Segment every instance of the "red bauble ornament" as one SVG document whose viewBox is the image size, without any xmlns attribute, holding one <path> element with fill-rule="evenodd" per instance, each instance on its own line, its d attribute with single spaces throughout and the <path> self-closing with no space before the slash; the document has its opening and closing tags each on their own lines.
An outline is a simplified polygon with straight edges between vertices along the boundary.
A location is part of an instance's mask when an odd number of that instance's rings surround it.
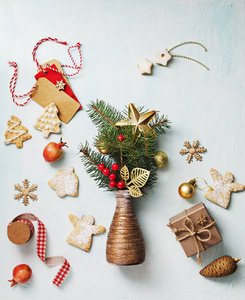
<svg viewBox="0 0 245 300">
<path fill-rule="evenodd" d="M 109 176 L 109 179 L 113 181 L 114 180 L 116 179 L 116 174 L 115 173 L 111 173 Z"/>
<path fill-rule="evenodd" d="M 124 139 L 124 135 L 119 135 L 117 138 L 118 141 L 122 142 Z"/>
<path fill-rule="evenodd" d="M 115 181 L 110 181 L 109 185 L 111 188 L 115 188 L 117 185 Z"/>
<path fill-rule="evenodd" d="M 110 172 L 110 170 L 108 168 L 104 168 L 102 172 L 103 172 L 103 175 L 108 176 L 109 176 Z"/>
<path fill-rule="evenodd" d="M 32 270 L 31 269 L 28 265 L 24 264 L 23 264 L 16 266 L 13 271 L 13 279 L 7 281 L 12 282 L 11 287 L 12 287 L 18 283 L 23 283 L 27 282 L 30 278 L 32 274 Z"/>
<path fill-rule="evenodd" d="M 46 162 L 48 162 L 52 163 L 57 161 L 62 158 L 63 154 L 63 153 L 62 147 L 64 146 L 68 147 L 66 144 L 66 142 L 62 142 L 62 138 L 61 138 L 59 143 L 50 142 L 52 143 L 50 143 L 45 147 L 43 152 L 43 156 Z"/>
<path fill-rule="evenodd" d="M 98 167 L 99 170 L 102 171 L 105 169 L 105 165 L 103 164 L 99 164 Z"/>
<path fill-rule="evenodd" d="M 115 162 L 112 166 L 112 170 L 114 171 L 118 171 L 119 169 L 119 165 L 116 163 Z"/>
<path fill-rule="evenodd" d="M 125 183 L 123 181 L 119 181 L 117 184 L 117 186 L 119 189 L 123 189 L 125 187 Z"/>
</svg>

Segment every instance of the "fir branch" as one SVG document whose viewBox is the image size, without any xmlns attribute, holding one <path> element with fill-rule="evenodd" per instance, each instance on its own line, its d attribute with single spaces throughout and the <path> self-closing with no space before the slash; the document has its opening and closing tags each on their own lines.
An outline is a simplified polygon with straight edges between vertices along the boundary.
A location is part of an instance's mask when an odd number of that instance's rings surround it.
<svg viewBox="0 0 245 300">
<path fill-rule="evenodd" d="M 80 149 L 80 153 L 81 151 L 86 157 L 87 155 L 87 157 L 92 163 L 98 167 L 98 163 L 97 165 L 95 162 L 85 149 L 86 149 L 86 146 L 84 150 L 83 148 Z"/>
<path fill-rule="evenodd" d="M 157 112 L 154 118 L 150 124 L 150 125 L 157 135 L 164 134 L 166 133 L 166 129 L 168 129 L 172 126 L 169 125 L 170 122 L 167 117 L 168 116 L 162 115 L 161 118 Z"/>
<path fill-rule="evenodd" d="M 116 130 L 117 128 L 115 125 L 116 122 L 122 119 L 122 114 L 114 108 L 108 104 L 101 100 L 96 99 L 95 103 L 93 100 L 88 106 L 88 111 L 87 109 L 88 115 L 92 121 L 97 127 L 102 128 L 109 130 L 112 125 Z"/>
<path fill-rule="evenodd" d="M 87 142 L 83 145 L 80 146 L 81 159 L 84 165 L 86 171 L 96 182 L 99 188 L 104 188 L 107 190 L 112 191 L 116 190 L 109 187 L 109 180 L 108 176 L 104 176 L 102 172 L 98 170 L 98 165 L 103 164 L 110 169 L 112 164 L 116 163 L 122 167 L 126 165 L 130 173 L 136 166 L 150 171 L 150 175 L 144 188 L 152 188 L 157 180 L 157 172 L 158 170 L 155 164 L 154 157 L 157 151 L 158 145 L 158 140 L 157 136 L 166 132 L 165 130 L 170 128 L 169 121 L 167 117 L 162 114 L 161 118 L 157 112 L 150 125 L 153 130 L 142 133 L 141 131 L 134 134 L 136 128 L 132 125 L 119 127 L 115 126 L 116 122 L 128 118 L 128 107 L 122 113 L 118 111 L 114 108 L 102 101 L 97 100 L 89 105 L 88 114 L 94 124 L 96 125 L 98 132 L 94 140 L 94 146 L 97 147 L 103 148 L 103 144 L 108 151 L 108 155 L 93 151 L 89 146 Z M 141 114 L 144 113 L 144 107 L 138 107 L 137 109 Z M 122 134 L 124 137 L 124 141 L 118 141 L 117 137 Z M 120 176 L 118 171 L 117 176 Z"/>
<path fill-rule="evenodd" d="M 82 154 L 80 157 L 83 164 L 87 173 L 95 180 L 99 187 L 100 188 L 104 188 L 107 190 L 112 191 L 112 190 L 109 186 L 110 181 L 108 177 L 103 175 L 103 173 L 98 169 L 98 165 L 103 163 L 106 167 L 110 168 L 112 164 L 112 161 L 107 157 L 100 153 L 97 153 L 90 148 L 88 143 L 86 141 L 85 145 L 81 144 L 79 150 L 80 148 L 80 153 Z"/>
<path fill-rule="evenodd" d="M 130 149 L 131 150 L 135 160 L 135 162 L 137 166 L 138 168 L 139 166 L 139 164 L 137 158 L 133 149 L 132 148 L 131 146 Z"/>
<path fill-rule="evenodd" d="M 93 105 L 90 106 L 95 110 L 104 118 L 114 127 L 116 128 L 115 124 L 112 123 L 102 112 L 97 109 L 98 108 Z"/>
<path fill-rule="evenodd" d="M 148 154 L 147 139 L 146 134 L 144 131 L 145 143 L 145 149 L 146 155 L 147 169 L 149 168 L 148 158 Z"/>
</svg>

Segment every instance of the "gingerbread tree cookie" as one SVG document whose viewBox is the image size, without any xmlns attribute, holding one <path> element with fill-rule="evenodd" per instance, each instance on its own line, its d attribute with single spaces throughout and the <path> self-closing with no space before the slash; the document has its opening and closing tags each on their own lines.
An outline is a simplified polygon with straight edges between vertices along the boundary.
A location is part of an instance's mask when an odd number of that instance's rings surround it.
<svg viewBox="0 0 245 300">
<path fill-rule="evenodd" d="M 67 239 L 68 243 L 77 247 L 87 252 L 90 250 L 92 242 L 92 235 L 102 233 L 107 229 L 103 226 L 99 225 L 93 225 L 94 223 L 94 217 L 88 215 L 81 219 L 73 215 L 69 215 L 69 218 L 71 222 L 75 227 L 75 228 L 70 234 Z"/>
<path fill-rule="evenodd" d="M 211 201 L 225 208 L 227 208 L 229 204 L 231 195 L 231 192 L 235 192 L 244 190 L 245 188 L 244 184 L 237 183 L 233 183 L 234 177 L 232 173 L 228 172 L 226 172 L 222 177 L 218 172 L 218 171 L 212 168 L 211 167 L 210 172 L 210 173 L 214 182 L 214 184 L 207 191 L 205 195 L 206 198 Z"/>
<path fill-rule="evenodd" d="M 78 184 L 79 180 L 77 175 L 74 173 L 74 169 L 75 168 L 71 167 L 70 168 L 61 170 L 48 182 L 49 186 L 55 190 L 56 190 L 56 194 L 60 197 L 65 197 L 66 195 L 73 196 L 77 196 L 78 194 Z"/>
<path fill-rule="evenodd" d="M 58 110 L 55 104 L 54 103 L 50 103 L 45 109 L 44 114 L 43 114 L 38 118 L 36 124 L 34 125 L 34 129 L 35 128 L 42 131 L 44 137 L 47 138 L 51 132 L 54 133 L 60 133 L 61 131 L 60 127 L 61 123 L 61 122 L 57 114 L 58 114 Z"/>
<path fill-rule="evenodd" d="M 6 132 L 5 133 L 5 144 L 15 143 L 13 144 L 15 144 L 17 148 L 19 148 L 23 147 L 23 141 L 25 141 L 31 138 L 32 137 L 28 132 L 27 128 L 22 125 L 21 124 L 21 120 L 14 116 L 11 116 L 8 122 L 7 121 L 8 128 Z"/>
</svg>

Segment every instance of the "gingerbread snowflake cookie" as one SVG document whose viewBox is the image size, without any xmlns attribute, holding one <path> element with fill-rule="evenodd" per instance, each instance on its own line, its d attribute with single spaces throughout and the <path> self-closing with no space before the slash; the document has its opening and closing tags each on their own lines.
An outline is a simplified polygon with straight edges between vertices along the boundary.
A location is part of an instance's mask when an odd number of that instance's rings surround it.
<svg viewBox="0 0 245 300">
<path fill-rule="evenodd" d="M 14 199 L 20 201 L 18 200 L 23 199 L 22 203 L 26 206 L 29 204 L 29 198 L 33 200 L 33 201 L 37 201 L 38 200 L 37 195 L 31 193 L 37 190 L 37 185 L 35 184 L 29 185 L 30 183 L 26 178 L 23 182 L 23 187 L 19 184 L 15 184 L 14 186 L 15 190 L 19 191 L 19 193 L 14 196 Z"/>
<path fill-rule="evenodd" d="M 15 144 L 17 148 L 19 148 L 23 147 L 23 142 L 31 138 L 32 137 L 28 132 L 27 128 L 22 125 L 21 124 L 21 120 L 19 119 L 15 116 L 11 116 L 8 122 L 7 121 L 8 128 L 6 132 L 5 133 L 5 144 L 15 143 L 13 144 Z"/>
<path fill-rule="evenodd" d="M 73 196 L 75 196 L 74 197 L 78 195 L 78 185 L 79 181 L 78 176 L 74 173 L 74 169 L 75 168 L 71 167 L 70 168 L 61 170 L 48 182 L 49 186 L 55 190 L 57 195 L 62 198 L 66 196 L 66 195 Z"/>
<path fill-rule="evenodd" d="M 94 218 L 95 217 L 87 215 L 82 219 L 80 219 L 74 215 L 69 215 L 69 218 L 71 222 L 74 226 L 75 227 L 68 237 L 67 240 L 68 243 L 77 247 L 87 252 L 90 250 L 92 242 L 92 235 L 102 233 L 107 229 L 103 226 L 99 225 L 93 225 L 94 223 Z"/>
<path fill-rule="evenodd" d="M 55 104 L 54 103 L 50 103 L 45 109 L 44 114 L 43 114 L 38 118 L 36 124 L 34 125 L 34 129 L 35 128 L 42 131 L 44 137 L 46 138 L 48 137 L 50 133 L 60 133 L 61 131 L 60 127 L 61 123 L 61 122 L 57 114 L 58 114 L 58 110 Z"/>
<path fill-rule="evenodd" d="M 235 192 L 244 190 L 245 188 L 244 184 L 237 183 L 233 183 L 234 177 L 232 173 L 228 172 L 226 172 L 222 177 L 218 172 L 218 171 L 212 168 L 211 167 L 210 172 L 210 173 L 214 182 L 212 186 L 207 191 L 205 195 L 206 198 L 211 201 L 225 208 L 227 208 L 229 204 L 231 195 L 231 192 Z"/>
<path fill-rule="evenodd" d="M 204 153 L 208 150 L 207 149 L 203 147 L 199 147 L 199 143 L 201 143 L 197 140 L 194 140 L 192 146 L 191 145 L 189 142 L 185 141 L 183 145 L 187 148 L 185 149 L 180 149 L 182 150 L 178 153 L 182 155 L 182 156 L 188 154 L 187 159 L 186 159 L 188 163 L 191 163 L 193 161 L 193 157 L 195 157 L 196 161 L 202 161 L 202 157 L 200 154 L 200 153 Z"/>
</svg>

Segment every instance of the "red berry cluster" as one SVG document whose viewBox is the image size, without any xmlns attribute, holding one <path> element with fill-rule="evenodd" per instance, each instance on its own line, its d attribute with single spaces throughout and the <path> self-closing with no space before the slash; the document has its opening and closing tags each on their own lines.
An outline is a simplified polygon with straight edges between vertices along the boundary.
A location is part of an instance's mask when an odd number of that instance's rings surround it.
<svg viewBox="0 0 245 300">
<path fill-rule="evenodd" d="M 116 178 L 116 174 L 112 172 L 112 174 L 108 168 L 107 167 L 106 169 L 104 164 L 99 164 L 98 167 L 99 170 L 102 171 L 103 175 L 105 176 L 109 176 L 110 181 L 109 185 L 111 188 L 115 188 L 116 186 L 120 189 L 123 189 L 125 187 L 125 183 L 123 181 L 119 181 L 117 184 L 115 180 Z M 118 171 L 119 169 L 119 165 L 116 163 L 114 163 L 111 168 L 112 168 L 113 171 Z"/>
</svg>

